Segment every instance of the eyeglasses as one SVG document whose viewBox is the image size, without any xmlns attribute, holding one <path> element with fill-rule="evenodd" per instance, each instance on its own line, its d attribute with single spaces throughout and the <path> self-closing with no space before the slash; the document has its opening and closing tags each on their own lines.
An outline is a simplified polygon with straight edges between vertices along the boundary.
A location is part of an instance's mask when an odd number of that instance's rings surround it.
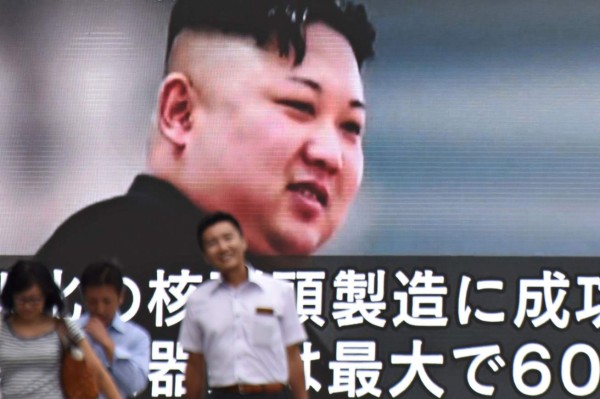
<svg viewBox="0 0 600 399">
<path fill-rule="evenodd" d="M 29 305 L 27 304 L 34 305 L 38 305 L 43 302 L 44 302 L 44 298 L 42 297 L 15 297 L 14 299 L 15 303 L 19 304 L 20 305 Z"/>
</svg>

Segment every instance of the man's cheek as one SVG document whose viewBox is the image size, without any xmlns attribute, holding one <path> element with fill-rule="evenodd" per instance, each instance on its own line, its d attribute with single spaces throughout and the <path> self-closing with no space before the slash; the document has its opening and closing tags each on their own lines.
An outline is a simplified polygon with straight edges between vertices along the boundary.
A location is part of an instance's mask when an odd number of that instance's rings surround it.
<svg viewBox="0 0 600 399">
<path fill-rule="evenodd" d="M 355 180 L 354 181 L 355 190 L 357 190 L 361 183 L 362 182 L 364 166 L 364 156 L 362 146 L 359 146 L 351 151 L 348 157 L 348 165 L 347 170 L 350 175 L 352 175 L 351 179 Z"/>
<path fill-rule="evenodd" d="M 361 184 L 362 178 L 362 167 L 360 170 L 347 168 L 349 169 L 344 169 L 340 175 L 337 183 L 338 195 L 337 201 L 342 202 L 337 206 L 346 207 L 353 201 L 357 194 Z"/>
</svg>

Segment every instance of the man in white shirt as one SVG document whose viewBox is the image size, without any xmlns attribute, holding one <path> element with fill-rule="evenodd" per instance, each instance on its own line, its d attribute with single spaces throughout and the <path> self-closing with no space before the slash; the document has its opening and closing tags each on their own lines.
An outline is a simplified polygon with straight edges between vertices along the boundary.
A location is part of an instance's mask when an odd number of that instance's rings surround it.
<svg viewBox="0 0 600 399">
<path fill-rule="evenodd" d="M 185 376 L 185 384 L 188 398 L 201 399 L 206 388 L 205 377 L 207 373 L 212 398 L 234 398 L 252 393 L 254 398 L 286 398 L 288 385 L 294 399 L 307 399 L 303 368 L 298 344 L 306 339 L 306 334 L 297 316 L 293 289 L 291 285 L 260 273 L 246 264 L 245 257 L 247 245 L 238 221 L 229 214 L 218 212 L 203 219 L 198 228 L 198 240 L 205 259 L 222 274 L 219 279 L 208 281 L 199 286 L 189 299 L 186 306 L 186 314 L 181 327 L 179 341 L 189 355 Z"/>
</svg>

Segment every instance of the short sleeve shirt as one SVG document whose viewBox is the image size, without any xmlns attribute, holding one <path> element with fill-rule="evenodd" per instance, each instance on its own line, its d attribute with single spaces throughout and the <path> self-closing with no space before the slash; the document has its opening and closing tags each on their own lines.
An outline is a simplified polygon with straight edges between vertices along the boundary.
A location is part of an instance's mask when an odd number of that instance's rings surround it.
<svg viewBox="0 0 600 399">
<path fill-rule="evenodd" d="M 233 288 L 221 280 L 214 280 L 203 283 L 188 300 L 186 307 L 186 314 L 181 327 L 179 339 L 185 351 L 203 354 L 207 365 L 209 387 L 218 387 L 240 384 L 288 383 L 288 369 L 286 347 L 302 342 L 306 339 L 306 334 L 297 315 L 293 286 L 287 282 L 276 280 L 249 267 L 249 280 L 239 286 Z"/>
</svg>

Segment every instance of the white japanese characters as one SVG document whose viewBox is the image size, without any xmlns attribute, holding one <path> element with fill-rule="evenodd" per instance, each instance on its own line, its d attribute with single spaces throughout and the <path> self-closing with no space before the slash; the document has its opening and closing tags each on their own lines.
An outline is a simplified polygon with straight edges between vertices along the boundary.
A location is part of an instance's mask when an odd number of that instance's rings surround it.
<svg viewBox="0 0 600 399">
<path fill-rule="evenodd" d="M 460 370 L 465 388 L 475 398 L 498 397 L 507 393 L 521 397 L 552 397 L 557 388 L 569 398 L 596 397 L 600 389 L 600 347 L 595 340 L 582 340 L 580 335 L 565 335 L 575 328 L 595 333 L 600 329 L 600 276 L 589 273 L 572 274 L 547 268 L 509 280 L 504 273 L 479 275 L 458 272 L 442 273 L 434 268 L 425 266 L 411 269 L 378 268 L 362 271 L 355 267 L 338 268 L 332 273 L 327 270 L 282 270 L 272 273 L 276 279 L 289 281 L 295 288 L 297 313 L 299 321 L 315 331 L 327 333 L 331 339 L 318 342 L 307 340 L 300 346 L 306 386 L 310 392 L 358 398 L 400 398 L 418 393 L 421 398 L 457 397 L 442 378 L 449 369 Z M 125 279 L 129 300 L 123 311 L 123 319 L 146 317 L 161 332 L 178 327 L 183 317 L 184 305 L 191 294 L 202 282 L 217 278 L 219 274 L 195 275 L 185 268 L 173 273 L 159 268 L 147 283 Z M 187 356 L 176 341 L 159 336 L 152 341 L 150 371 L 150 392 L 153 397 L 184 397 L 183 377 Z M 78 295 L 79 280 L 65 275 L 57 268 L 53 276 L 72 305 L 73 318 L 79 318 L 82 309 Z M 473 327 L 498 333 L 492 336 L 475 335 L 457 345 L 440 346 L 435 337 L 457 328 L 466 331 Z M 555 346 L 545 339 L 548 331 L 566 338 L 563 346 Z M 504 336 L 508 331 L 518 340 L 507 345 Z M 324 367 L 329 374 L 315 373 L 316 366 Z M 500 376 L 513 382 L 506 387 L 500 383 Z M 6 272 L 1 272 L 0 284 L 4 283 Z"/>
</svg>

